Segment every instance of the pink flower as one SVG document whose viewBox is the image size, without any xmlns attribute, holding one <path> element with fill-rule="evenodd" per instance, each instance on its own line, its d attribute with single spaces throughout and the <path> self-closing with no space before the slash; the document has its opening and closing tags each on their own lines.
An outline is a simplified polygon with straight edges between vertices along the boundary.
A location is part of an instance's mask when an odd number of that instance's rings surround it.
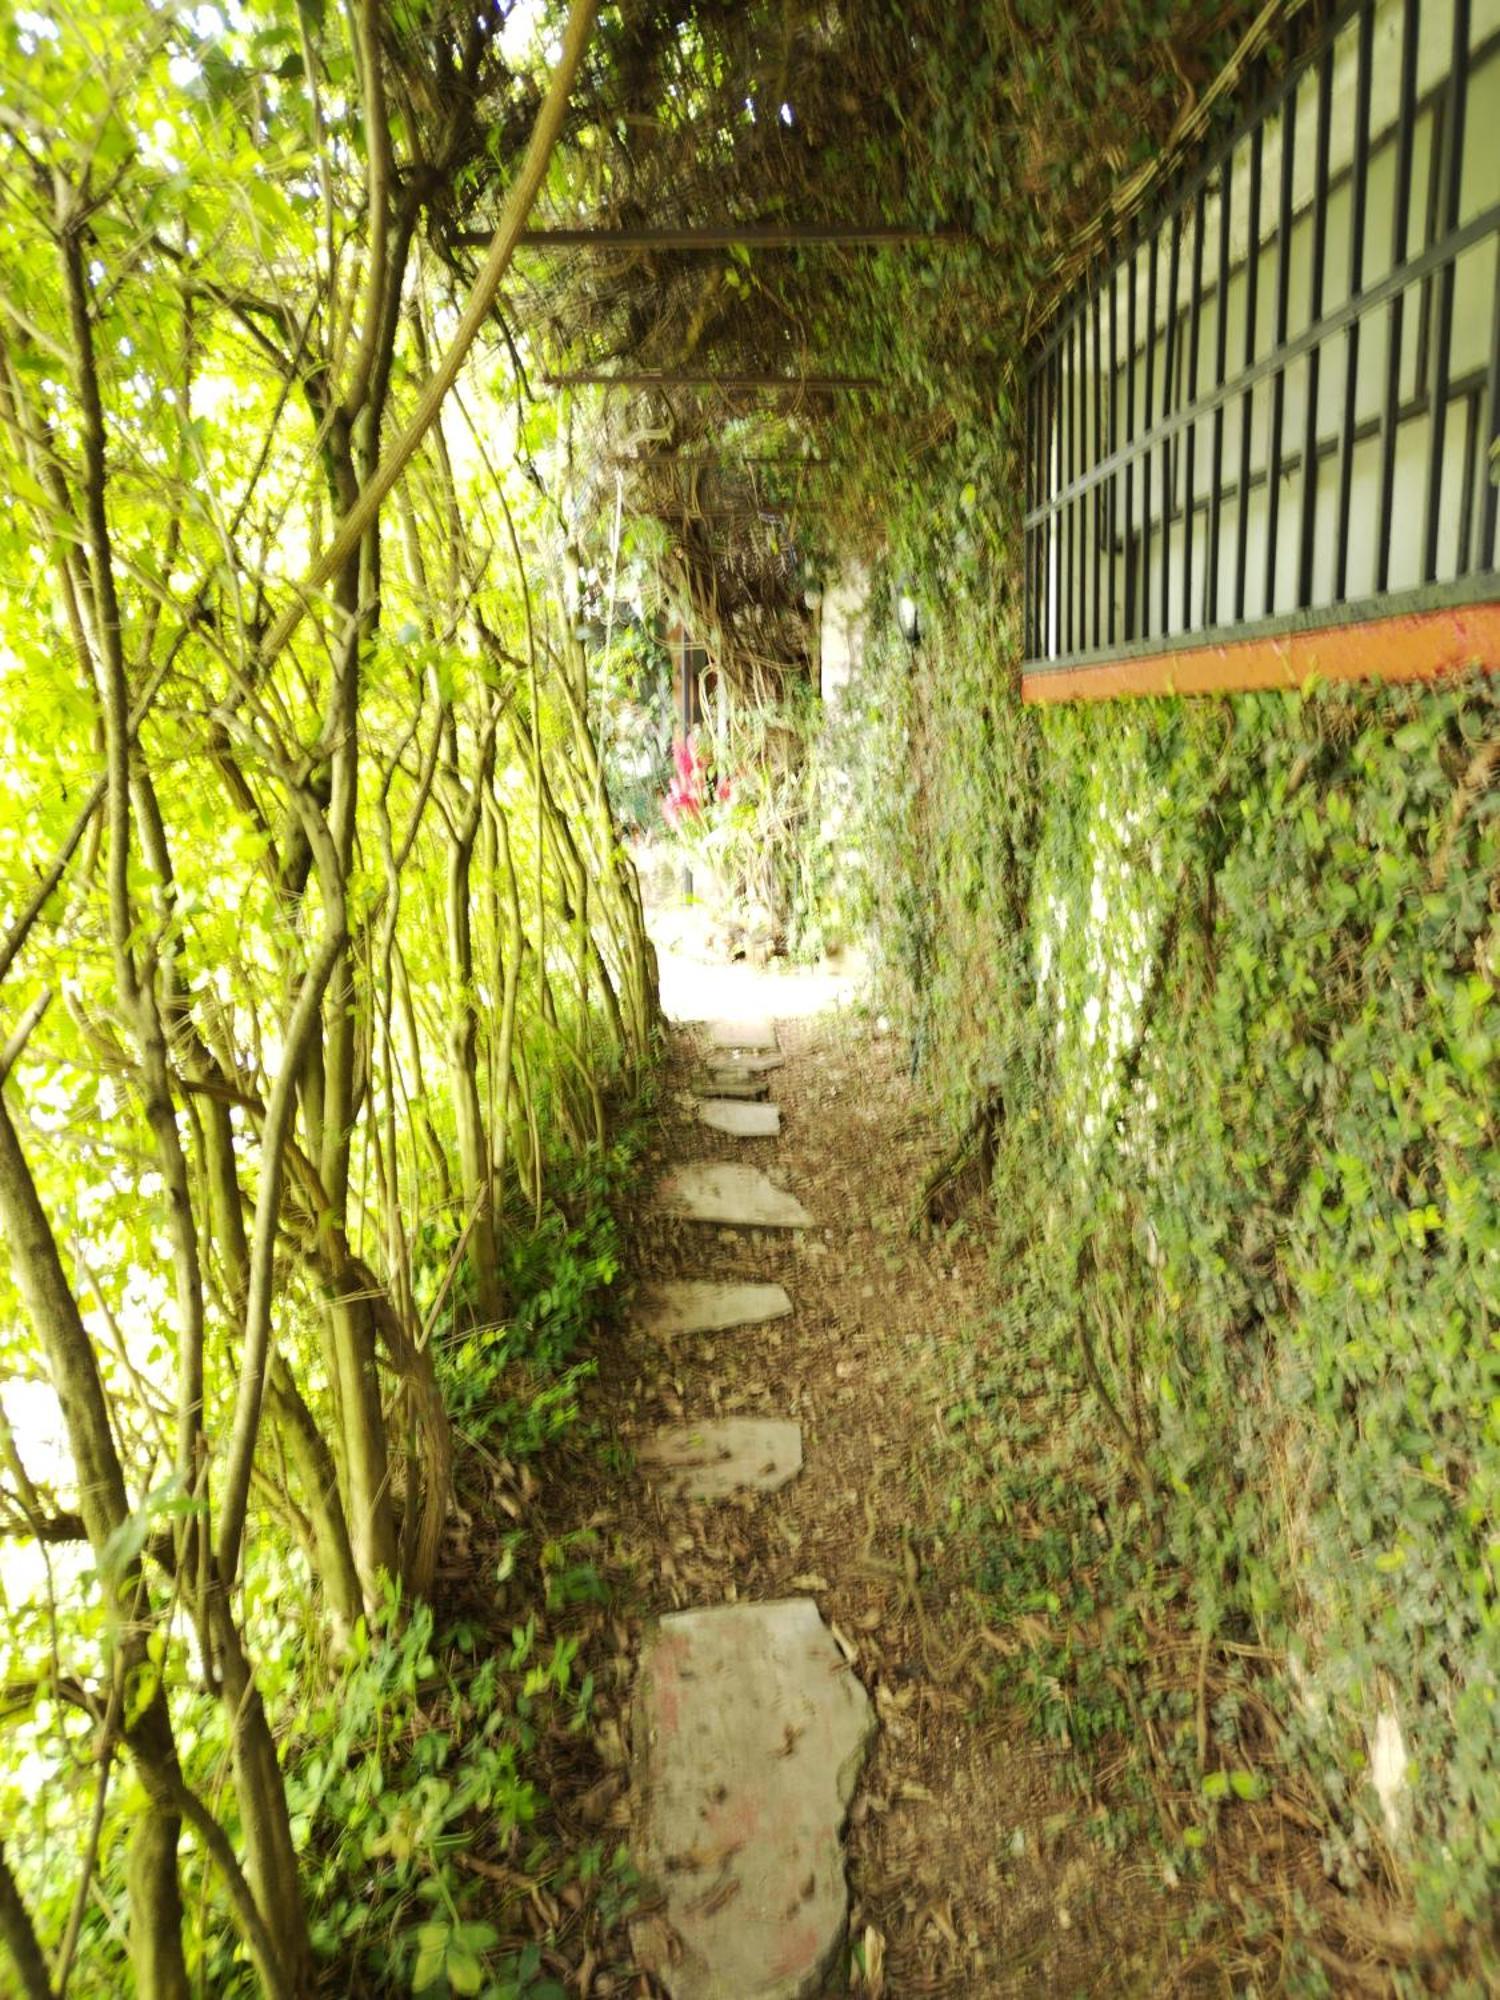
<svg viewBox="0 0 1500 2000">
<path fill-rule="evenodd" d="M 706 763 L 697 750 L 691 738 L 676 738 L 673 747 L 674 778 L 662 803 L 662 812 L 668 826 L 675 830 L 685 817 L 694 817 L 701 813 L 705 800 L 705 784 L 708 774 Z"/>
</svg>

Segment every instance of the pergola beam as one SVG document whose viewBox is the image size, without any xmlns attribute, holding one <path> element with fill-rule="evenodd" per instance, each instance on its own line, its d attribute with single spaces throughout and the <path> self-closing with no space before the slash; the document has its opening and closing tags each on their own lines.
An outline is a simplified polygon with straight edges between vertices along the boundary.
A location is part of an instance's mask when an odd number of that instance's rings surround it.
<svg viewBox="0 0 1500 2000">
<path fill-rule="evenodd" d="M 544 375 L 543 382 L 548 387 L 600 386 L 633 389 L 665 389 L 680 388 L 711 389 L 734 393 L 769 392 L 825 394 L 877 389 L 882 386 L 879 378 L 863 376 L 821 375 L 798 377 L 774 374 L 714 375 L 688 372 L 575 370 Z"/>
<path fill-rule="evenodd" d="M 912 225 L 771 223 L 741 224 L 729 223 L 700 227 L 655 227 L 621 228 L 579 226 L 530 228 L 523 233 L 520 243 L 526 248 L 607 253 L 628 250 L 720 252 L 737 248 L 781 250 L 821 246 L 842 248 L 907 246 L 964 239 L 967 232 L 954 228 L 929 229 Z M 488 245 L 490 232 L 465 231 L 454 239 L 468 248 Z"/>
<path fill-rule="evenodd" d="M 732 473 L 744 467 L 780 468 L 797 470 L 825 468 L 833 462 L 827 458 L 794 455 L 758 454 L 736 455 L 724 452 L 684 453 L 663 452 L 633 456 L 620 456 L 609 462 L 621 469 L 639 468 L 654 469 L 677 467 L 690 471 L 710 469 L 722 473 Z"/>
</svg>

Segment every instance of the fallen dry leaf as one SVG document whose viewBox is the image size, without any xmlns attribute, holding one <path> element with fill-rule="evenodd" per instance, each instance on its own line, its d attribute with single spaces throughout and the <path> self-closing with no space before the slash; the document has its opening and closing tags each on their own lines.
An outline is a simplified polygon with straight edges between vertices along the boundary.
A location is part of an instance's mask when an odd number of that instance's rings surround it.
<svg viewBox="0 0 1500 2000">
<path fill-rule="evenodd" d="M 978 1635 L 981 1642 L 995 1652 L 1004 1657 L 1011 1657 L 1020 1650 L 1015 1641 L 988 1628 L 980 1628 Z"/>
<path fill-rule="evenodd" d="M 922 1920 L 924 1924 L 929 1924 L 956 1950 L 959 1946 L 959 1940 L 949 1910 L 932 1903 L 925 1909 Z"/>
<path fill-rule="evenodd" d="M 627 1760 L 625 1748 L 618 1723 L 611 1719 L 605 1719 L 594 1732 L 594 1744 L 602 1761 L 608 1770 L 615 1771 L 622 1769 Z"/>
<path fill-rule="evenodd" d="M 882 2000 L 885 1993 L 885 1938 L 873 1925 L 867 1925 L 860 1943 L 859 1963 L 856 1967 L 856 1991 L 867 1996 L 869 2000 Z"/>
<path fill-rule="evenodd" d="M 857 1664 L 859 1657 L 859 1650 L 846 1636 L 834 1622 L 830 1619 L 829 1628 L 847 1663 L 851 1666 Z"/>
<path fill-rule="evenodd" d="M 727 1876 L 701 1897 L 686 1906 L 689 1910 L 707 1915 L 712 1915 L 723 1909 L 739 1894 L 741 1887 L 739 1877 Z"/>
<path fill-rule="evenodd" d="M 596 1825 L 602 1822 L 623 1789 L 624 1775 L 622 1771 L 610 1771 L 583 1794 L 578 1803 L 579 1814 L 587 1824 Z"/>
</svg>

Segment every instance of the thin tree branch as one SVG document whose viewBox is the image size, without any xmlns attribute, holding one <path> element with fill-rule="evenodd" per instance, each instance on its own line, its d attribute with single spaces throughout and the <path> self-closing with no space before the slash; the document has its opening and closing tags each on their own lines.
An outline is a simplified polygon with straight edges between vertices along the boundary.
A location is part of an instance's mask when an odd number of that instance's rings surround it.
<svg viewBox="0 0 1500 2000">
<path fill-rule="evenodd" d="M 339 571 L 357 547 L 386 496 L 396 484 L 435 419 L 489 313 L 543 179 L 553 149 L 560 134 L 571 88 L 593 25 L 599 0 L 573 0 L 562 52 L 532 134 L 520 172 L 510 190 L 486 260 L 474 282 L 466 307 L 446 353 L 421 393 L 413 415 L 348 510 L 337 534 L 300 580 L 294 596 L 273 627 L 262 648 L 262 672 L 279 655 L 299 627 L 315 594 Z"/>
<path fill-rule="evenodd" d="M 27 1042 L 47 1010 L 52 997 L 50 989 L 38 995 L 27 1009 L 16 1029 L 0 1050 L 0 1088 L 4 1085 L 15 1063 L 22 1053 Z"/>
<path fill-rule="evenodd" d="M 0 1938 L 6 1946 L 20 1984 L 19 1991 L 25 2000 L 54 2000 L 54 1990 L 49 1979 L 45 1960 L 31 1920 L 0 1843 Z"/>
<path fill-rule="evenodd" d="M 332 897 L 323 942 L 303 981 L 285 1037 L 281 1061 L 266 1112 L 262 1135 L 262 1164 L 254 1222 L 239 1385 L 227 1461 L 216 1551 L 220 1580 L 226 1590 L 232 1589 L 239 1559 L 268 1370 L 276 1234 L 285 1169 L 285 1143 L 290 1136 L 297 1103 L 297 1085 L 320 1018 L 321 1002 L 350 937 L 344 899 L 329 886 L 340 878 L 336 867 L 324 872 L 325 892 Z M 315 839 L 316 808 L 305 814 L 310 837 Z"/>
<path fill-rule="evenodd" d="M 365 252 L 367 264 L 360 342 L 343 405 L 344 418 L 352 423 L 369 396 L 385 314 L 386 288 L 393 282 L 399 287 L 399 274 L 387 270 L 388 207 L 392 167 L 389 123 L 387 118 L 380 34 L 381 8 L 377 0 L 358 0 L 355 15 L 357 61 L 362 74 L 367 168 L 365 205 L 369 235 Z"/>
</svg>

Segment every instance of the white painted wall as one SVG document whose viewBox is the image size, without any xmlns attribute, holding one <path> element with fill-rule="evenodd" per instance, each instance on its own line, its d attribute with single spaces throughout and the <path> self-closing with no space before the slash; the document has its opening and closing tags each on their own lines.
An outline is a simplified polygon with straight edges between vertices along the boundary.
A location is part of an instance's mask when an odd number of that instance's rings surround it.
<svg viewBox="0 0 1500 2000">
<path fill-rule="evenodd" d="M 1196 217 L 1191 206 L 1182 219 L 1177 290 L 1169 288 L 1170 232 L 1158 237 L 1156 311 L 1148 340 L 1148 252 L 1136 253 L 1134 349 L 1129 348 L 1129 270 L 1104 278 L 1100 295 L 1100 372 L 1093 371 L 1092 333 L 1063 369 L 1063 384 L 1083 391 L 1085 465 L 1092 463 L 1096 403 L 1106 456 L 1112 409 L 1123 441 L 1132 382 L 1138 437 L 1150 366 L 1153 418 L 1161 418 L 1170 299 L 1177 309 L 1171 407 L 1214 388 L 1220 313 L 1225 315 L 1227 380 L 1246 366 L 1247 303 L 1253 262 L 1258 297 L 1251 353 L 1257 361 L 1272 349 L 1278 268 L 1283 116 L 1264 126 L 1257 239 L 1250 241 L 1251 149 L 1247 139 L 1236 150 L 1229 185 L 1231 258 L 1228 285 L 1218 279 L 1222 182 L 1214 176 L 1205 202 L 1203 276 L 1195 373 L 1188 365 Z M 1248 503 L 1242 497 L 1242 400 L 1226 403 L 1223 427 L 1216 625 L 1235 624 L 1241 508 L 1245 509 L 1244 621 L 1295 610 L 1303 492 L 1302 458 L 1311 369 L 1306 356 L 1284 370 L 1276 570 L 1266 591 L 1272 378 L 1256 385 L 1251 404 Z M 1500 328 L 1496 236 L 1491 233 L 1457 259 L 1439 518 L 1438 581 L 1500 565 L 1500 550 L 1477 546 L 1487 466 L 1486 403 L 1480 389 L 1472 442 L 1465 388 L 1485 371 Z M 1133 531 L 1149 513 L 1151 553 L 1144 580 L 1151 632 L 1179 638 L 1208 624 L 1209 497 L 1215 420 L 1207 415 L 1172 441 L 1171 579 L 1165 624 L 1161 605 L 1162 449 L 1152 452 L 1148 478 L 1133 467 Z M 1438 279 L 1404 292 L 1388 591 L 1418 584 L 1429 453 Z M 1401 0 L 1380 0 L 1375 16 L 1362 289 L 1378 284 L 1393 268 L 1394 135 L 1401 64 Z M 1500 0 L 1473 0 L 1458 226 L 1500 204 Z M 1352 229 L 1350 167 L 1354 149 L 1358 27 L 1351 21 L 1334 47 L 1322 312 L 1334 311 L 1350 297 Z M 1323 344 L 1318 357 L 1312 606 L 1338 602 L 1334 559 L 1340 431 L 1350 340 L 1342 331 Z M 1295 94 L 1288 328 L 1293 336 L 1310 322 L 1318 65 L 1304 71 Z M 1124 639 L 1126 606 L 1125 473 L 1106 479 L 1101 489 L 1101 609 L 1096 632 L 1091 595 L 1082 620 L 1074 600 L 1072 652 L 1108 645 L 1111 599 L 1116 640 Z M 1349 552 L 1343 599 L 1374 594 L 1380 444 L 1375 436 L 1356 440 L 1352 456 Z M 1363 318 L 1356 343 L 1355 427 L 1377 419 L 1384 395 L 1393 314 L 1384 306 Z M 1407 256 L 1433 241 L 1434 139 L 1441 134 L 1441 110 L 1430 103 L 1419 112 L 1414 135 Z M 1418 47 L 1418 99 L 1439 89 L 1450 68 L 1453 0 L 1422 0 Z M 1059 619 L 1060 549 L 1055 534 L 1047 576 L 1046 658 L 1068 651 Z M 1192 579 L 1184 612 L 1183 573 L 1188 442 L 1194 458 Z M 1055 425 L 1049 435 L 1051 485 L 1063 481 L 1062 439 Z M 1466 562 L 1459 541 L 1467 491 L 1471 526 Z M 1082 530 L 1093 545 L 1093 499 Z M 1112 320 L 1117 366 L 1109 370 Z"/>
</svg>

